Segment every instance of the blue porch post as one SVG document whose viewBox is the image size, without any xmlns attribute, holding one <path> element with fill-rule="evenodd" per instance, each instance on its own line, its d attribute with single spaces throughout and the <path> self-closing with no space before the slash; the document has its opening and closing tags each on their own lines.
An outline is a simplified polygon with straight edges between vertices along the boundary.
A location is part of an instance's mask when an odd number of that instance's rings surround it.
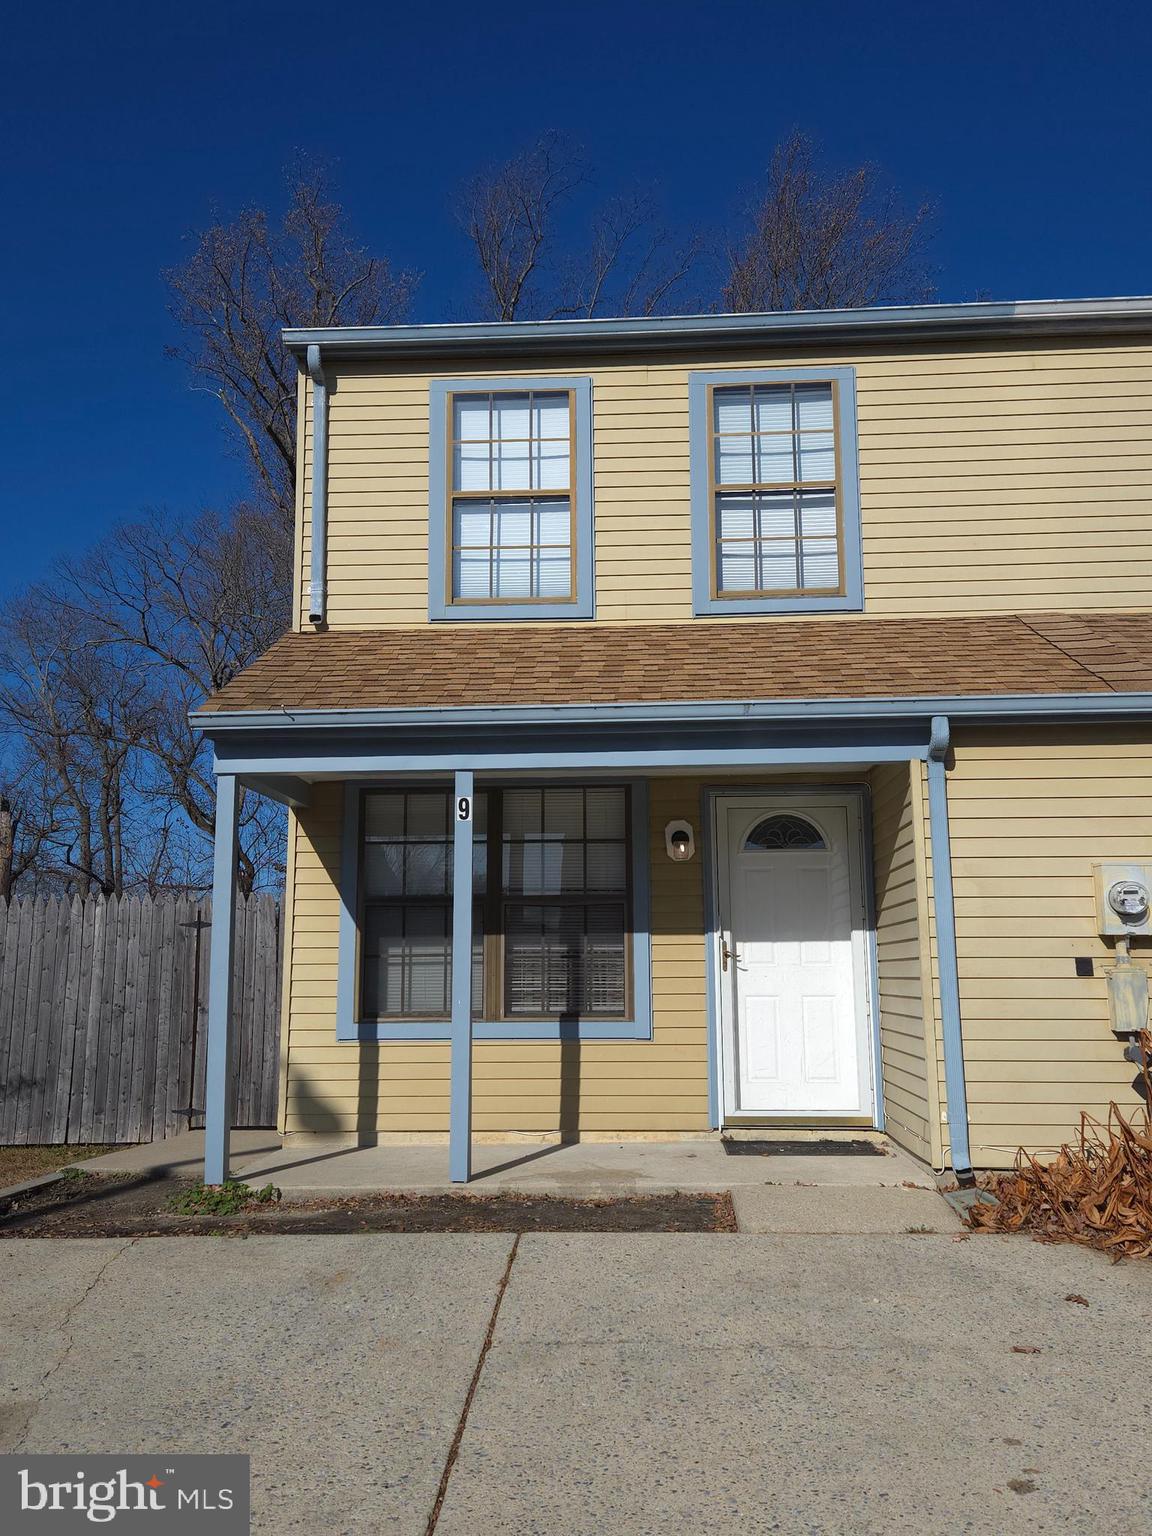
<svg viewBox="0 0 1152 1536">
<path fill-rule="evenodd" d="M 450 1125 L 449 1169 L 451 1182 L 468 1182 L 471 1176 L 472 1088 L 472 1029 L 473 829 L 474 773 L 468 769 L 455 772 L 453 814 L 453 885 L 451 1006 Z"/>
<path fill-rule="evenodd" d="M 205 1137 L 204 1184 L 221 1184 L 229 1178 L 230 1133 L 232 1124 L 234 1101 L 232 992 L 233 988 L 233 938 L 237 867 L 237 827 L 240 789 L 235 774 L 218 774 L 214 847 L 205 1093 Z"/>
<path fill-rule="evenodd" d="M 941 1005 L 941 1020 L 950 1147 L 953 1170 L 960 1185 L 969 1186 L 975 1181 L 972 1172 L 960 1002 L 945 758 L 949 747 L 950 732 L 947 717 L 933 717 L 927 765 L 932 878 Z"/>
</svg>

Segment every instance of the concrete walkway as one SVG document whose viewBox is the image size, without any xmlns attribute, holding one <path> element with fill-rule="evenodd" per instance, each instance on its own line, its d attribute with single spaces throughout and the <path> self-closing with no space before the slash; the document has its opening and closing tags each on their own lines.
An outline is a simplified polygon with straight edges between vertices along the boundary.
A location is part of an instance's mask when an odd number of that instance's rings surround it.
<svg viewBox="0 0 1152 1536">
<path fill-rule="evenodd" d="M 884 1149 L 885 1156 L 730 1156 L 717 1138 L 697 1141 L 551 1144 L 478 1144 L 474 1150 L 474 1177 L 467 1190 L 478 1193 L 506 1190 L 594 1196 L 616 1193 L 660 1193 L 809 1183 L 861 1187 L 936 1187 L 928 1168 L 885 1139 L 871 1134 L 870 1140 Z M 448 1183 L 446 1144 L 394 1144 L 352 1149 L 335 1145 L 283 1148 L 275 1132 L 244 1131 L 233 1133 L 234 1176 L 250 1181 L 275 1182 L 287 1197 L 380 1191 L 437 1192 L 462 1188 Z M 94 1171 L 145 1171 L 165 1166 L 188 1177 L 202 1172 L 203 1132 L 193 1131 L 150 1145 L 123 1148 L 79 1165 Z"/>
<path fill-rule="evenodd" d="M 563 1145 L 479 1145 L 475 1150 L 475 1175 L 466 1192 L 478 1195 L 502 1192 L 540 1193 L 585 1197 L 689 1191 L 730 1192 L 741 1232 L 857 1234 L 960 1230 L 962 1223 L 939 1193 L 928 1169 L 895 1146 L 876 1136 L 885 1156 L 730 1156 L 718 1141 L 583 1143 Z M 393 1145 L 356 1149 L 283 1149 L 272 1132 L 236 1132 L 235 1175 L 255 1185 L 274 1181 L 285 1200 L 389 1191 L 427 1194 L 462 1190 L 446 1180 L 447 1147 L 436 1145 Z M 193 1176 L 201 1170 L 202 1132 L 192 1132 L 149 1146 L 124 1148 L 80 1165 L 95 1171 L 143 1172 L 166 1166 Z"/>
<path fill-rule="evenodd" d="M 442 1490 L 434 1536 L 759 1536 L 891 1536 L 1135 1533 L 1152 1529 L 1152 1508 L 1140 1414 L 1151 1358 L 1152 1265 L 1112 1265 L 1094 1253 L 1003 1237 L 742 1235 L 645 1236 L 402 1236 L 0 1241 L 0 1451 L 234 1451 L 252 1456 L 254 1531 L 423 1536 Z"/>
</svg>

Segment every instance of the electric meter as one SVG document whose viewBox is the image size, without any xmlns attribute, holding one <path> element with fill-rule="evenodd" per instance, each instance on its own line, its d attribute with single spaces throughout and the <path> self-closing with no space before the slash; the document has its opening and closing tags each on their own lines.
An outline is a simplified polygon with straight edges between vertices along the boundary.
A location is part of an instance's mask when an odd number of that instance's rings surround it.
<svg viewBox="0 0 1152 1536">
<path fill-rule="evenodd" d="M 1127 922 L 1141 923 L 1147 917 L 1149 910 L 1149 893 L 1147 888 L 1141 881 L 1115 881 L 1109 888 L 1107 897 L 1110 908 Z"/>
<path fill-rule="evenodd" d="M 1096 889 L 1099 933 L 1104 937 L 1145 936 L 1152 934 L 1152 864 L 1139 860 L 1111 860 L 1093 865 Z"/>
</svg>

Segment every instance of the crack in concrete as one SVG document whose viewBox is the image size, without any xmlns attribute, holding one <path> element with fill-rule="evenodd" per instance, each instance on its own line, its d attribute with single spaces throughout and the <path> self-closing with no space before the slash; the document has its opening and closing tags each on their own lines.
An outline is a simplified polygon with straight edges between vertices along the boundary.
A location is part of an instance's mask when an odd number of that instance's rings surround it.
<svg viewBox="0 0 1152 1536">
<path fill-rule="evenodd" d="M 128 1248 L 135 1245 L 141 1239 L 133 1237 L 126 1240 L 100 1265 L 92 1279 L 77 1299 L 69 1308 L 59 1327 L 65 1339 L 64 1347 L 56 1359 L 43 1374 L 34 1389 L 36 1394 L 32 1413 L 21 1434 L 11 1447 L 14 1452 L 24 1449 L 24 1443 L 42 1405 L 44 1389 L 70 1356 L 75 1342 L 75 1335 L 70 1331 L 70 1326 L 80 1309 L 102 1280 L 110 1268 Z"/>
<path fill-rule="evenodd" d="M 472 1405 L 493 1340 L 499 1313 L 510 1279 L 513 1266 L 517 1256 L 522 1234 L 517 1234 L 512 1244 L 504 1271 L 498 1286 L 489 1322 L 442 1473 L 436 1496 L 423 1536 L 434 1536 L 445 1499 L 450 1479 L 456 1463 Z"/>
</svg>

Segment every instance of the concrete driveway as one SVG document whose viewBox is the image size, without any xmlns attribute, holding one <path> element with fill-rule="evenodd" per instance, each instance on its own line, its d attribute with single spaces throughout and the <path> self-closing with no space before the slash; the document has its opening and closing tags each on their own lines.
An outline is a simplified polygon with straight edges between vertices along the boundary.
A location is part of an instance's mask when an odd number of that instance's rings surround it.
<svg viewBox="0 0 1152 1536">
<path fill-rule="evenodd" d="M 1152 1522 L 1143 1419 L 1151 1354 L 1152 1265 L 1112 1267 L 1100 1255 L 1013 1238 L 907 1234 L 771 1234 L 641 1236 L 363 1236 L 0 1242 L 0 1449 L 38 1451 L 246 1451 L 253 1457 L 254 1530 L 426 1534 L 442 1486 L 435 1536 L 745 1536 L 749 1533 L 942 1533 L 1147 1532 Z"/>
</svg>

